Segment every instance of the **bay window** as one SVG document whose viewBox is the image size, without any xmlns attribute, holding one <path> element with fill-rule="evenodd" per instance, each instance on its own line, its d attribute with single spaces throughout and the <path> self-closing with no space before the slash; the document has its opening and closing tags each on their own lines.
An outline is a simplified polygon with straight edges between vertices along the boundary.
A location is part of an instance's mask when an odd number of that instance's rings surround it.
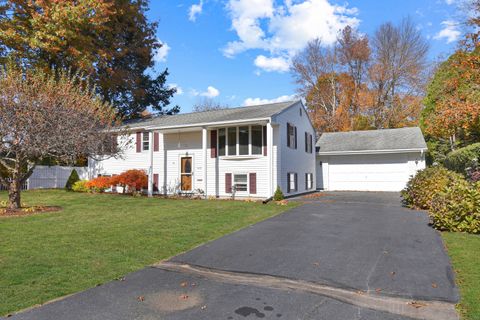
<svg viewBox="0 0 480 320">
<path fill-rule="evenodd" d="M 222 128 L 218 129 L 218 152 L 219 156 L 239 156 L 262 155 L 264 136 L 263 138 L 264 131 L 262 125 L 254 125 L 250 126 L 246 126 Z"/>
<path fill-rule="evenodd" d="M 237 142 L 236 144 L 237 136 L 237 128 L 235 127 L 229 127 L 228 130 L 228 156 L 237 155 Z"/>
<path fill-rule="evenodd" d="M 222 128 L 218 130 L 218 150 L 219 156 L 225 156 L 226 154 L 226 129 L 224 128 Z"/>
</svg>

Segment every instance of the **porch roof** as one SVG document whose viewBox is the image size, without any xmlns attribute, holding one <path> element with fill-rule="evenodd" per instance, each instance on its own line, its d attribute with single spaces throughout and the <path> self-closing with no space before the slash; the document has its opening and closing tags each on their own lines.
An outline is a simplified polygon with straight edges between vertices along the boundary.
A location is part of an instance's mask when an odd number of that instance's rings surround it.
<svg viewBox="0 0 480 320">
<path fill-rule="evenodd" d="M 164 115 L 146 119 L 137 119 L 124 122 L 124 126 L 134 129 L 162 129 L 188 127 L 204 125 L 220 125 L 224 123 L 231 123 L 237 121 L 260 120 L 264 120 L 273 116 L 279 113 L 293 105 L 301 101 L 289 101 L 284 102 L 258 105 L 217 110 L 198 112 L 187 113 L 172 115 Z"/>
</svg>

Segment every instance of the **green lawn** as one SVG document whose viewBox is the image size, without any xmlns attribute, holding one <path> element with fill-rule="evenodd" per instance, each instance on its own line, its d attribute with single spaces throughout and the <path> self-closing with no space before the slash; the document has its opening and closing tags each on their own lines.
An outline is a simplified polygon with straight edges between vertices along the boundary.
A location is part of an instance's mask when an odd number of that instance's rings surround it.
<svg viewBox="0 0 480 320">
<path fill-rule="evenodd" d="M 456 282 L 460 289 L 461 299 L 459 306 L 460 311 L 462 315 L 462 319 L 475 320 L 480 320 L 480 236 L 476 235 L 460 233 L 452 233 L 444 232 L 442 235 L 448 250 L 449 255 L 451 258 L 454 269 L 456 272 Z"/>
<path fill-rule="evenodd" d="M 61 212 L 45 213 L 27 217 L 0 218 L 0 316 L 58 297 L 82 290 L 119 277 L 127 273 L 190 249 L 203 243 L 270 217 L 296 205 L 292 202 L 287 206 L 231 201 L 170 200 L 144 197 L 139 198 L 113 195 L 97 195 L 48 190 L 24 192 L 22 201 L 29 205 L 55 205 L 63 207 Z M 0 200 L 5 200 L 7 194 L 1 191 Z"/>
</svg>

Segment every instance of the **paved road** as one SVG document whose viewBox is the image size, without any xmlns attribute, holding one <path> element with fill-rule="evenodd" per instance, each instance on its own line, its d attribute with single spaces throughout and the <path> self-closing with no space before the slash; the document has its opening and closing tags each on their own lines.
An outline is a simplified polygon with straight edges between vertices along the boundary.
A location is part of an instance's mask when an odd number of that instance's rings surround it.
<svg viewBox="0 0 480 320">
<path fill-rule="evenodd" d="M 401 207 L 398 194 L 378 193 L 331 193 L 283 214 L 217 240 L 173 258 L 171 262 L 203 267 L 207 270 L 225 270 L 240 274 L 267 275 L 328 285 L 337 288 L 366 291 L 380 295 L 417 299 L 456 302 L 458 298 L 449 262 L 438 234 L 428 226 L 425 213 L 412 211 Z M 14 316 L 9 319 L 72 319 L 136 319 L 140 320 L 169 319 L 385 319 L 410 319 L 400 315 L 352 305 L 328 297 L 299 290 L 282 290 L 249 284 L 231 283 L 193 274 L 176 272 L 150 267 L 126 276 L 125 281 L 114 281 L 44 306 Z"/>
</svg>

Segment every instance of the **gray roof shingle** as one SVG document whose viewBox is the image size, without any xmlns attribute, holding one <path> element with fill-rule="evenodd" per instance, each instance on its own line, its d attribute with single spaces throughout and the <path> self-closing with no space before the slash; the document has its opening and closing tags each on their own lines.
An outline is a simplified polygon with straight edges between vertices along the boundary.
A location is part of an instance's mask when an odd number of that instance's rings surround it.
<svg viewBox="0 0 480 320">
<path fill-rule="evenodd" d="M 416 127 L 407 127 L 407 128 L 360 131 L 325 133 L 322 134 L 316 145 L 317 149 L 320 153 L 326 152 L 331 153 L 340 152 L 350 152 L 390 150 L 423 149 L 428 149 L 420 128 Z"/>
<path fill-rule="evenodd" d="M 240 120 L 258 119 L 263 118 L 268 118 L 277 114 L 300 101 L 290 101 L 284 102 L 267 104 L 244 107 L 239 107 L 226 109 L 170 115 L 164 115 L 146 119 L 131 120 L 124 123 L 124 125 L 130 128 L 138 128 L 151 127 L 160 128 L 175 127 L 190 126 L 205 123 L 219 123 Z"/>
</svg>

